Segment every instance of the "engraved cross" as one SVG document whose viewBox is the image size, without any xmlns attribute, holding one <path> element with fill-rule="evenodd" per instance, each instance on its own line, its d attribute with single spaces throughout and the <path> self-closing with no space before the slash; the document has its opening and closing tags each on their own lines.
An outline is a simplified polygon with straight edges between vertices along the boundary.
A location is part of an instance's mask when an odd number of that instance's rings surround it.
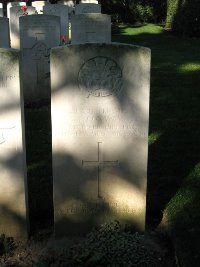
<svg viewBox="0 0 200 267">
<path fill-rule="evenodd" d="M 107 166 L 117 166 L 119 164 L 118 160 L 112 161 L 104 161 L 103 158 L 103 154 L 101 148 L 101 142 L 98 142 L 97 160 L 95 161 L 86 161 L 82 160 L 82 166 L 97 167 L 97 175 L 98 181 L 97 179 L 98 187 L 98 198 L 102 198 L 101 193 L 100 187 L 102 185 L 100 184 L 102 179 L 102 169 Z"/>
</svg>

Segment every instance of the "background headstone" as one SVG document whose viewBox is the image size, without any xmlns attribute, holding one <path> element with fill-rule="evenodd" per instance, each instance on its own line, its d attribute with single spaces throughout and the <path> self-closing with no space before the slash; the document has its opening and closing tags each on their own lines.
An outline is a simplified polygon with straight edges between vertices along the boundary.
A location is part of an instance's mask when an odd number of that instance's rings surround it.
<svg viewBox="0 0 200 267">
<path fill-rule="evenodd" d="M 24 12 L 21 10 L 21 6 L 15 6 L 10 8 L 10 33 L 11 47 L 16 49 L 20 49 L 20 45 L 19 28 L 19 17 L 24 16 Z M 35 14 L 35 8 L 30 6 L 27 6 L 27 10 L 26 12 L 28 15 Z"/>
<path fill-rule="evenodd" d="M 80 0 L 80 3 L 93 3 L 98 4 L 98 0 Z"/>
<path fill-rule="evenodd" d="M 3 5 L 4 4 L 0 3 L 0 17 L 3 17 Z"/>
<path fill-rule="evenodd" d="M 46 4 L 50 4 L 46 1 L 34 1 L 34 3 L 33 1 L 31 5 L 36 8 L 37 13 L 39 14 L 43 14 L 43 8 Z"/>
<path fill-rule="evenodd" d="M 0 17 L 0 48 L 9 48 L 10 46 L 9 29 L 9 19 L 5 17 Z"/>
<path fill-rule="evenodd" d="M 26 5 L 26 2 L 8 2 L 7 5 L 7 17 L 10 18 L 10 8 L 16 6 L 22 6 Z"/>
<path fill-rule="evenodd" d="M 75 6 L 75 13 L 76 15 L 80 14 L 89 13 L 101 13 L 101 5 L 97 4 L 92 4 L 92 3 L 90 4 L 79 4 Z"/>
<path fill-rule="evenodd" d="M 68 0 L 61 0 L 56 3 L 61 4 L 68 6 L 69 10 L 68 8 L 68 11 L 70 14 L 73 10 L 74 6 L 74 2 L 72 0 L 66 1 Z"/>
<path fill-rule="evenodd" d="M 66 40 L 66 42 L 69 42 L 69 25 L 68 10 L 68 6 L 59 4 L 54 4 L 50 5 L 51 4 L 44 6 L 43 11 L 44 14 L 51 15 L 59 16 L 60 17 L 61 27 L 61 36 L 64 36 Z"/>
<path fill-rule="evenodd" d="M 73 44 L 88 43 L 107 43 L 111 42 L 111 18 L 109 15 L 103 14 L 79 14 L 81 15 L 76 15 L 72 17 L 71 22 L 71 43 Z"/>
<path fill-rule="evenodd" d="M 0 202 L 0 233 L 3 234 L 14 237 L 22 237 L 27 235 L 26 217 L 25 192 L 25 186 L 26 180 L 25 176 L 26 172 L 25 167 L 25 148 L 23 148 L 23 118 L 22 111 L 24 106 L 20 102 L 21 95 L 20 91 L 19 68 L 19 51 L 8 49 L 4 49 L 0 48 L 0 124 Z"/>
<path fill-rule="evenodd" d="M 84 233 L 93 227 L 115 219 L 123 223 L 129 223 L 137 230 L 144 230 L 145 224 L 146 196 L 147 170 L 148 140 L 149 105 L 150 63 L 150 50 L 146 48 L 115 43 L 117 44 L 87 44 L 51 49 L 51 77 L 52 99 L 51 105 L 52 125 L 52 138 L 53 160 L 55 231 L 56 236 Z"/>
<path fill-rule="evenodd" d="M 26 16 L 20 17 L 20 38 L 22 54 L 22 83 L 24 94 L 24 98 L 26 103 L 32 102 L 44 99 L 50 99 L 51 90 L 50 89 L 50 67 L 49 58 L 50 48 L 60 45 L 60 17 L 56 16 L 48 15 L 33 15 L 31 16 Z"/>
</svg>

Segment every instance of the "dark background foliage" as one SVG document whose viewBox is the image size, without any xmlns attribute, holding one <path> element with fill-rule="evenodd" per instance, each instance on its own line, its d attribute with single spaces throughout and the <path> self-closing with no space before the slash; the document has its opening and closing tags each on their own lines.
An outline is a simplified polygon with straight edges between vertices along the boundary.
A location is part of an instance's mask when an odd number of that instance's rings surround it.
<svg viewBox="0 0 200 267">
<path fill-rule="evenodd" d="M 200 35 L 200 1 L 198 0 L 168 0 L 168 7 L 166 23 L 166 27 L 172 28 L 172 29 L 176 34 L 185 36 L 185 35 L 193 37 L 199 37 Z"/>
</svg>

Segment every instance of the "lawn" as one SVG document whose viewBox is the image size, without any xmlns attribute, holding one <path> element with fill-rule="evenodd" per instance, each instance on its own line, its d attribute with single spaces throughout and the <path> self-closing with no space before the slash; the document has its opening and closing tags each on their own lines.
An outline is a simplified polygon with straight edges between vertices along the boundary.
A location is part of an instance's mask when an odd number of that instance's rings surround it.
<svg viewBox="0 0 200 267">
<path fill-rule="evenodd" d="M 165 32 L 162 26 L 149 24 L 144 26 L 132 26 L 120 25 L 113 30 L 113 41 L 117 42 L 121 42 L 144 46 L 151 48 L 152 54 L 151 81 L 150 116 L 149 137 L 148 185 L 147 212 L 147 228 L 153 229 L 159 225 L 167 229 L 171 234 L 179 261 L 181 266 L 199 266 L 200 260 L 200 247 L 199 243 L 200 231 L 200 134 L 200 108 L 199 106 L 200 94 L 199 86 L 200 82 L 200 39 L 191 39 L 175 37 L 169 32 Z"/>
</svg>

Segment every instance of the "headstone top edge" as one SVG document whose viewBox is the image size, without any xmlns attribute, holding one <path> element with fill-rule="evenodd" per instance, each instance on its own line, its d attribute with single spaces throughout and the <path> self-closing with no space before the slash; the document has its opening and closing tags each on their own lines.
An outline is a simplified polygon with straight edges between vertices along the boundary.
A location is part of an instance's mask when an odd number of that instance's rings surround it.
<svg viewBox="0 0 200 267">
<path fill-rule="evenodd" d="M 66 49 L 70 47 L 79 47 L 82 46 L 80 47 L 94 46 L 92 47 L 96 46 L 101 47 L 105 46 L 109 47 L 107 46 L 112 46 L 114 45 L 116 47 L 128 47 L 137 49 L 141 49 L 151 52 L 151 49 L 147 47 L 125 43 L 112 42 L 110 43 L 93 43 L 77 44 L 70 44 L 63 46 L 54 47 L 50 50 L 52 51 L 57 50 L 62 50 Z"/>
<path fill-rule="evenodd" d="M 0 53 L 3 52 L 14 52 L 18 54 L 20 54 L 20 50 L 19 49 L 9 48 L 0 48 Z"/>
<path fill-rule="evenodd" d="M 5 17 L 0 17 L 0 19 L 3 19 L 6 20 L 4 19 L 9 20 L 9 18 Z"/>
<path fill-rule="evenodd" d="M 51 18 L 49 17 L 55 17 L 58 21 L 60 18 L 59 17 L 55 15 L 41 14 L 33 14 L 26 16 L 22 16 L 18 19 L 22 20 L 26 19 L 24 20 L 29 20 L 34 17 L 38 19 L 42 18 L 46 18 L 44 17 L 49 18 L 47 17 Z"/>
<path fill-rule="evenodd" d="M 112 17 L 110 15 L 101 13 L 93 12 L 91 13 L 85 13 L 75 14 L 74 17 L 81 16 L 88 16 L 86 17 L 92 16 L 90 17 L 94 16 L 98 16 L 96 15 L 101 16 L 103 15 L 105 17 Z"/>
</svg>

